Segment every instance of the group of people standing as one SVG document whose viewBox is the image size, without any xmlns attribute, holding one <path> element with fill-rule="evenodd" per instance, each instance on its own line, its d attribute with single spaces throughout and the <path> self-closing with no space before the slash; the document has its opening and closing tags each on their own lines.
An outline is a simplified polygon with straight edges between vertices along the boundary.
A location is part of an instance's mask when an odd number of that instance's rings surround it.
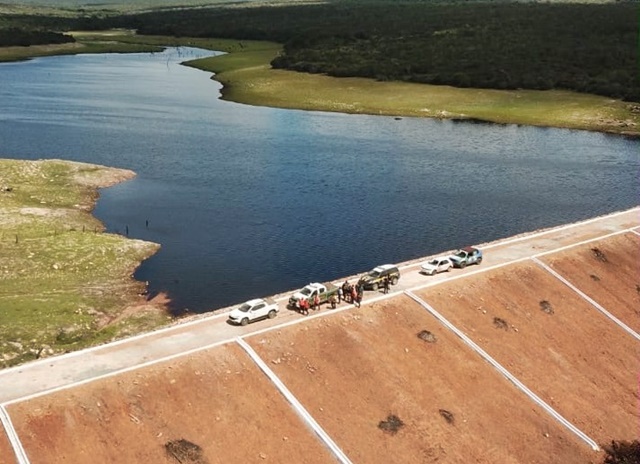
<svg viewBox="0 0 640 464">
<path fill-rule="evenodd" d="M 364 292 L 364 284 L 360 281 L 355 285 L 350 284 L 347 279 L 338 290 L 338 303 L 343 300 L 349 303 L 353 303 L 355 306 L 360 307 Z"/>
<path fill-rule="evenodd" d="M 315 311 L 319 309 L 320 305 L 320 299 L 317 293 L 310 302 L 309 299 L 302 298 L 298 303 L 299 312 L 304 315 L 308 315 L 310 309 Z"/>
<path fill-rule="evenodd" d="M 355 284 L 350 284 L 347 279 L 338 289 L 337 294 L 337 301 L 335 295 L 331 296 L 328 301 L 334 310 L 338 304 L 343 301 L 354 304 L 356 307 L 360 308 L 364 292 L 364 282 L 359 281 Z M 299 312 L 304 315 L 308 315 L 310 310 L 317 311 L 320 307 L 320 302 L 319 295 L 315 294 L 314 298 L 306 299 L 301 299 L 298 303 Z M 388 276 L 382 281 L 383 290 L 386 295 L 389 292 L 390 284 L 390 279 Z"/>
</svg>

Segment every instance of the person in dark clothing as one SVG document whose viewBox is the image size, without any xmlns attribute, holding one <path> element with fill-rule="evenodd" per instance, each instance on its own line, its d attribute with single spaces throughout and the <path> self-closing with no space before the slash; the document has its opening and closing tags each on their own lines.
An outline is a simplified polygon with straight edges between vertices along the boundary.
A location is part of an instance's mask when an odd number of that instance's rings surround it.
<svg viewBox="0 0 640 464">
<path fill-rule="evenodd" d="M 383 290 L 384 294 L 388 294 L 390 287 L 390 279 L 387 275 L 384 279 L 383 284 Z"/>
<path fill-rule="evenodd" d="M 348 281 L 345 281 L 342 287 L 343 291 L 343 295 L 346 302 L 351 302 L 351 286 L 350 286 Z"/>
</svg>

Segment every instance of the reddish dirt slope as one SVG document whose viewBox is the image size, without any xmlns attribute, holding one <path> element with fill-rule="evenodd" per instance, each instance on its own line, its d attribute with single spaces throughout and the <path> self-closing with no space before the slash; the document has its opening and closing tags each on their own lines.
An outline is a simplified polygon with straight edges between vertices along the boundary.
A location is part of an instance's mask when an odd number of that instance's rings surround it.
<svg viewBox="0 0 640 464">
<path fill-rule="evenodd" d="M 0 424 L 0 464 L 17 464 L 13 450 L 8 439 L 4 430 Z"/>
<path fill-rule="evenodd" d="M 549 404 L 598 443 L 608 443 L 612 440 L 631 440 L 637 438 L 637 425 L 640 418 L 637 409 L 637 373 L 640 367 L 640 344 L 557 279 L 534 263 L 502 268 L 420 292 L 421 296 L 446 318 L 468 335 L 487 352 Z"/>
<path fill-rule="evenodd" d="M 128 373 L 8 407 L 32 464 L 78 463 L 193 464 L 271 462 L 278 463 L 302 461 L 298 459 L 291 461 L 291 456 L 302 457 L 309 463 L 331 463 L 335 461 L 310 431 L 302 424 L 283 398 L 237 344 L 231 344 L 175 361 Z M 182 439 L 201 447 L 201 453 L 192 452 L 193 459 L 187 459 L 179 451 L 189 446 L 176 446 L 171 448 L 182 461 L 170 456 L 165 447 L 168 442 Z"/>
<path fill-rule="evenodd" d="M 565 278 L 627 325 L 637 332 L 640 332 L 640 237 L 632 233 L 627 233 L 556 254 L 545 256 L 542 260 Z"/>
<path fill-rule="evenodd" d="M 303 326 L 294 326 L 252 337 L 248 341 L 314 416 L 320 424 L 355 463 L 528 463 L 580 463 L 599 462 L 601 456 L 571 434 L 531 401 L 417 304 L 404 295 L 385 302 L 336 314 L 332 317 L 310 321 Z M 405 424 L 395 435 L 380 429 L 378 425 L 393 413 Z M 436 343 L 428 343 L 416 335 L 426 329 L 436 336 Z"/>
</svg>

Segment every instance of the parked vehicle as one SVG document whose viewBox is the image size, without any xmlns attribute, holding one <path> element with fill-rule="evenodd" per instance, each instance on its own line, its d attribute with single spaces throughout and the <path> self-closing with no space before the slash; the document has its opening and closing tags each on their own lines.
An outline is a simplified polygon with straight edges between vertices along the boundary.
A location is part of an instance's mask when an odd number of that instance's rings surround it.
<svg viewBox="0 0 640 464">
<path fill-rule="evenodd" d="M 277 303 L 258 298 L 258 299 L 249 300 L 230 312 L 228 320 L 232 323 L 244 326 L 251 322 L 267 318 L 271 319 L 276 317 L 277 313 L 279 310 Z"/>
<path fill-rule="evenodd" d="M 472 247 L 466 247 L 459 250 L 454 254 L 449 257 L 453 263 L 454 267 L 459 268 L 464 268 L 468 265 L 473 264 L 481 264 L 483 257 L 482 251 L 476 248 Z"/>
<path fill-rule="evenodd" d="M 450 271 L 453 266 L 453 262 L 447 257 L 439 257 L 431 260 L 421 265 L 420 272 L 427 275 L 434 275 L 441 272 L 446 272 Z"/>
<path fill-rule="evenodd" d="M 289 299 L 289 307 L 294 308 L 299 308 L 299 302 L 304 299 L 310 303 L 312 307 L 315 296 L 318 295 L 320 304 L 323 304 L 330 300 L 332 296 L 337 296 L 338 291 L 338 287 L 332 283 L 311 283 L 307 285 L 300 290 L 294 293 Z"/>
<path fill-rule="evenodd" d="M 390 264 L 387 264 L 376 267 L 360 278 L 359 282 L 363 285 L 365 289 L 378 290 L 378 288 L 383 286 L 384 280 L 387 276 L 390 280 L 390 284 L 395 285 L 398 283 L 400 276 L 400 272 L 397 266 Z"/>
</svg>

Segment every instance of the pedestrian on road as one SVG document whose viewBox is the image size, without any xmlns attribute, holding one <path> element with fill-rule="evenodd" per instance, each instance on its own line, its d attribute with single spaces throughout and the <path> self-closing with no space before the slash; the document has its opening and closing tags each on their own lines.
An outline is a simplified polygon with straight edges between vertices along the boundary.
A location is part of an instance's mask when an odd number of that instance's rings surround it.
<svg viewBox="0 0 640 464">
<path fill-rule="evenodd" d="M 359 281 L 357 290 L 357 294 L 362 295 L 363 295 L 364 291 L 364 283 L 361 281 Z"/>
<path fill-rule="evenodd" d="M 341 302 L 343 298 L 344 292 L 342 287 L 339 287 L 338 290 L 337 295 L 338 295 L 337 299 L 337 303 L 339 303 Z"/>
<path fill-rule="evenodd" d="M 388 294 L 390 286 L 390 280 L 389 276 L 387 276 L 384 278 L 383 285 L 383 290 L 384 294 Z"/>
<path fill-rule="evenodd" d="M 332 309 L 335 309 L 337 306 L 337 302 L 335 294 L 334 294 L 330 296 L 329 302 L 330 304 Z"/>
<path fill-rule="evenodd" d="M 304 315 L 308 315 L 309 304 L 308 300 L 307 300 L 303 298 L 299 302 L 300 313 Z"/>
<path fill-rule="evenodd" d="M 316 293 L 314 297 L 313 304 L 313 310 L 316 311 L 319 309 L 320 302 L 319 295 Z"/>
<path fill-rule="evenodd" d="M 355 285 L 351 287 L 351 302 L 355 305 L 357 302 L 357 290 L 355 286 Z"/>
<path fill-rule="evenodd" d="M 356 299 L 358 309 L 361 305 L 362 298 L 363 296 L 363 292 L 357 292 Z"/>
</svg>

